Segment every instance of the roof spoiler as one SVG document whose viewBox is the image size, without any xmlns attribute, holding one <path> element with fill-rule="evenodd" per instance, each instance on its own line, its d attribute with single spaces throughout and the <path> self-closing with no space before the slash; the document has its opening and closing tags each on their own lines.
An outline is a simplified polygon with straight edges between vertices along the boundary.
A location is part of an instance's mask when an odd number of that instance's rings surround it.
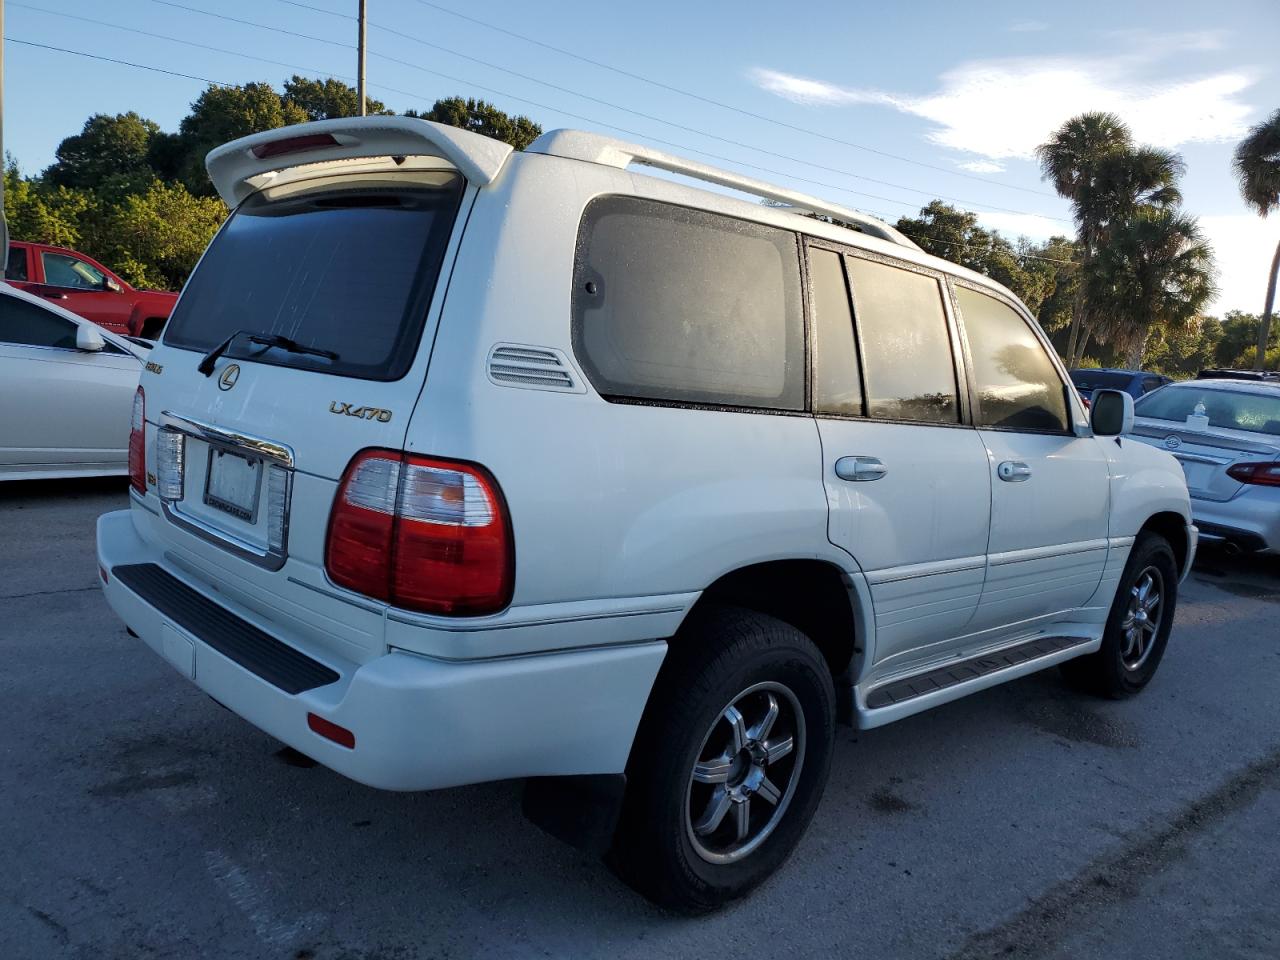
<svg viewBox="0 0 1280 960">
<path fill-rule="evenodd" d="M 875 217 L 776 185 L 646 147 L 591 133 L 571 130 L 556 130 L 544 134 L 525 150 L 529 153 L 538 153 L 596 163 L 624 169 L 633 164 L 639 164 L 730 188 L 793 208 L 793 212 L 828 217 L 867 235 L 916 250 L 920 247 L 894 227 Z"/>
<path fill-rule="evenodd" d="M 207 171 L 222 199 L 233 208 L 275 175 L 291 167 L 338 161 L 392 157 L 437 157 L 449 163 L 473 183 L 483 187 L 496 180 L 513 149 L 506 143 L 460 129 L 415 117 L 379 116 L 331 119 L 279 128 L 247 136 L 215 148 L 206 156 Z"/>
</svg>

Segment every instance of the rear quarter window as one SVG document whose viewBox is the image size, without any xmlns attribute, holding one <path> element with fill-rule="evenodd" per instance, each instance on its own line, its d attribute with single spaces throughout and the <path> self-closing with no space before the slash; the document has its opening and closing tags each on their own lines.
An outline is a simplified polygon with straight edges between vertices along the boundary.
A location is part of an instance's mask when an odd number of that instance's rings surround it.
<svg viewBox="0 0 1280 960">
<path fill-rule="evenodd" d="M 804 408 L 804 343 L 797 238 L 787 231 L 696 210 L 630 197 L 602 197 L 588 204 L 579 232 L 572 301 L 575 352 L 596 389 L 606 397 L 799 411 Z"/>
</svg>

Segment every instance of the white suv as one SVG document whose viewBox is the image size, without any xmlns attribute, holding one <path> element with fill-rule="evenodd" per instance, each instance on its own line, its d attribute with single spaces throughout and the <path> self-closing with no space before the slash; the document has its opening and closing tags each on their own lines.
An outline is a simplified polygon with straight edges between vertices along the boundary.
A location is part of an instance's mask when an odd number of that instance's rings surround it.
<svg viewBox="0 0 1280 960">
<path fill-rule="evenodd" d="M 411 118 L 332 120 L 254 135 L 212 151 L 207 168 L 233 212 L 188 283 L 137 390 L 131 443 L 132 509 L 100 518 L 97 547 L 107 600 L 131 630 L 219 703 L 345 776 L 388 790 L 424 790 L 505 778 L 527 778 L 526 811 L 555 834 L 607 850 L 614 869 L 649 898 L 693 912 L 749 890 L 785 859 L 810 821 L 828 776 L 836 718 L 871 728 L 1059 663 L 1071 679 L 1112 697 L 1137 692 L 1157 669 L 1196 542 L 1183 475 L 1170 455 L 1119 436 L 1132 420 L 1132 399 L 1104 391 L 1094 403 L 1092 427 L 1056 356 L 1022 304 L 992 280 L 927 255 L 891 227 L 846 208 L 591 133 L 553 131 L 519 154 L 502 143 Z M 757 195 L 770 206 L 689 185 L 691 179 Z M 685 178 L 635 173 L 637 164 Z"/>
</svg>

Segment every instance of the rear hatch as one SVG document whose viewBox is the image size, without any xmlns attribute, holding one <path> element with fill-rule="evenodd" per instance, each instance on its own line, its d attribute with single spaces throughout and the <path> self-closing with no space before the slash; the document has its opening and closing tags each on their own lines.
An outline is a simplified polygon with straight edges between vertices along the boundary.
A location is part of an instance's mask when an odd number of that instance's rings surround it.
<svg viewBox="0 0 1280 960">
<path fill-rule="evenodd" d="M 163 372 L 144 377 L 149 459 L 165 519 L 160 533 L 213 565 L 209 577 L 243 585 L 242 602 L 266 596 L 281 603 L 266 614 L 297 608 L 299 628 L 310 622 L 319 637 L 326 633 L 312 618 L 318 590 L 336 593 L 324 575 L 324 532 L 337 483 L 356 452 L 371 447 L 402 449 L 409 417 L 421 389 L 428 350 L 420 349 L 466 184 L 455 169 L 414 169 L 406 171 L 344 173 L 293 180 L 255 192 L 238 207 L 209 248 L 188 283 L 152 359 Z M 334 624 L 339 649 L 352 645 L 372 651 L 382 644 L 376 604 L 366 604 L 362 616 L 372 619 L 363 638 Z"/>
</svg>

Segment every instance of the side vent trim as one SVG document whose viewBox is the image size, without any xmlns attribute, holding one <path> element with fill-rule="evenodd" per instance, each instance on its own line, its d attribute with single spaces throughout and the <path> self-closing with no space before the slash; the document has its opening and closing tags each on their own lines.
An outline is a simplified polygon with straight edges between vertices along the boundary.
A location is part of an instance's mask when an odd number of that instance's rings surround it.
<svg viewBox="0 0 1280 960">
<path fill-rule="evenodd" d="M 581 394 L 586 392 L 585 384 L 564 353 L 557 349 L 523 344 L 499 343 L 490 350 L 486 364 L 489 381 L 501 386 Z"/>
</svg>

